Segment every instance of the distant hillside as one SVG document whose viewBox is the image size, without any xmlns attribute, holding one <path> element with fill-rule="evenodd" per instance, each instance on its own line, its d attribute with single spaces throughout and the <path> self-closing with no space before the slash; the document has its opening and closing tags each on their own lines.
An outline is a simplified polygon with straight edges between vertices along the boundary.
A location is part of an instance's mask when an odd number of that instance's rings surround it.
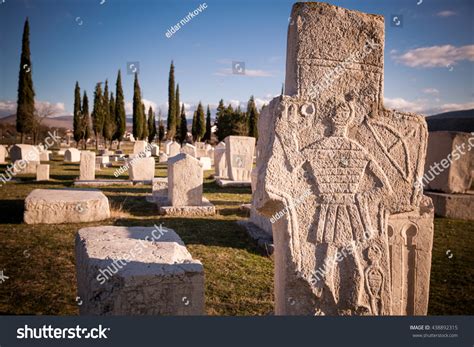
<svg viewBox="0 0 474 347">
<path fill-rule="evenodd" d="M 43 125 L 52 128 L 57 128 L 72 129 L 73 125 L 73 115 L 69 116 L 62 116 L 47 118 L 43 121 Z M 0 119 L 0 124 L 16 124 L 16 115 L 11 115 Z M 132 125 L 132 119 L 127 117 L 127 130 L 131 129 Z"/>
<path fill-rule="evenodd" d="M 474 108 L 469 110 L 453 111 L 427 117 L 426 118 L 428 125 L 428 131 L 449 131 L 470 132 L 474 132 Z"/>
</svg>

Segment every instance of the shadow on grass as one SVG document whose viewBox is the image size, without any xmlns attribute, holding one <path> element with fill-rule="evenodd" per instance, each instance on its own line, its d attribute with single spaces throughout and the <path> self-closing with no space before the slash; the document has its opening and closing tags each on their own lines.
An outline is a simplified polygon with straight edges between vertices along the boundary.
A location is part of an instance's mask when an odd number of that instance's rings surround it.
<svg viewBox="0 0 474 347">
<path fill-rule="evenodd" d="M 151 227 L 162 224 L 164 227 L 172 229 L 178 234 L 187 246 L 192 245 L 213 246 L 238 249 L 244 249 L 250 253 L 262 256 L 262 252 L 247 234 L 242 227 L 237 224 L 235 220 L 219 220 L 204 218 L 185 218 L 173 217 L 161 218 L 158 215 L 156 220 L 147 220 L 121 219 L 115 221 L 114 225 L 119 226 L 147 226 Z"/>
<path fill-rule="evenodd" d="M 24 200 L 19 199 L 15 200 L 0 200 L 0 212 L 1 210 L 0 219 L 0 224 L 19 224 L 23 223 L 24 204 Z"/>
</svg>

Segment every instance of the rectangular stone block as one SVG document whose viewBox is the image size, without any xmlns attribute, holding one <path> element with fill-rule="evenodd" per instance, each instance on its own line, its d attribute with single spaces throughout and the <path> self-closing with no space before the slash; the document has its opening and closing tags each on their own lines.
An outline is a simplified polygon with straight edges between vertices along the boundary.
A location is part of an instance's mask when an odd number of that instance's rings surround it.
<svg viewBox="0 0 474 347">
<path fill-rule="evenodd" d="M 214 154 L 214 155 L 215 176 L 225 178 L 227 178 L 227 174 L 226 153 L 225 143 L 221 142 L 215 147 Z"/>
<path fill-rule="evenodd" d="M 24 222 L 27 224 L 51 224 L 72 223 L 101 221 L 110 218 L 110 212 L 108 199 L 103 193 L 98 190 L 90 189 L 35 189 L 29 194 L 25 200 Z"/>
<path fill-rule="evenodd" d="M 150 181 L 154 178 L 155 172 L 155 160 L 153 157 L 149 157 L 145 158 L 135 157 L 127 161 L 129 177 L 131 181 Z"/>
<path fill-rule="evenodd" d="M 474 134 L 458 132 L 442 131 L 429 133 L 427 155 L 424 175 L 422 181 L 426 189 L 450 193 L 464 193 L 471 188 L 472 178 L 471 172 L 474 168 L 472 167 L 474 160 L 474 144 Z"/>
<path fill-rule="evenodd" d="M 425 195 L 429 196 L 433 200 L 434 210 L 436 215 L 441 217 L 465 220 L 474 221 L 474 192 L 471 191 L 465 194 L 453 194 L 434 192 L 425 192 Z"/>
<path fill-rule="evenodd" d="M 39 162 L 40 160 L 40 156 L 38 148 L 34 146 L 25 144 L 16 144 L 11 147 L 10 152 L 10 158 L 12 163 L 13 163 L 18 160 L 25 160 L 31 162 Z"/>
<path fill-rule="evenodd" d="M 74 148 L 70 148 L 66 150 L 64 154 L 64 162 L 69 163 L 75 163 L 80 162 L 80 156 L 81 158 L 80 152 L 78 149 Z"/>
<path fill-rule="evenodd" d="M 192 258 L 181 239 L 173 230 L 159 226 L 151 227 L 129 227 L 102 226 L 82 229 L 78 231 L 75 242 L 76 268 L 78 295 L 83 302 L 80 308 L 80 315 L 204 315 L 204 270 L 201 262 Z"/>
<path fill-rule="evenodd" d="M 40 161 L 51 161 L 52 159 L 52 151 L 46 150 L 42 150 L 44 151 L 40 151 L 39 155 L 40 157 Z"/>
<path fill-rule="evenodd" d="M 152 181 L 152 195 L 155 201 L 166 199 L 168 195 L 168 180 L 169 179 L 160 177 L 161 178 L 154 178 Z"/>
<path fill-rule="evenodd" d="M 181 146 L 177 142 L 173 142 L 168 145 L 168 158 L 174 157 L 180 153 Z"/>
<path fill-rule="evenodd" d="M 180 152 L 183 153 L 190 155 L 195 158 L 197 158 L 197 154 L 196 147 L 190 144 L 186 143 L 183 147 L 182 145 Z"/>
<path fill-rule="evenodd" d="M 81 153 L 80 168 L 80 175 L 79 180 L 83 181 L 94 180 L 95 178 L 96 156 L 95 152 L 89 151 L 82 151 Z"/>
<path fill-rule="evenodd" d="M 250 174 L 253 166 L 253 162 L 255 147 L 255 138 L 242 136 L 229 136 L 225 139 L 226 149 L 226 160 L 228 171 L 228 176 L 231 180 L 238 181 L 250 181 Z"/>
<path fill-rule="evenodd" d="M 38 166 L 37 164 L 36 180 L 39 181 L 48 181 L 50 178 L 50 165 L 48 164 L 39 164 Z"/>
<path fill-rule="evenodd" d="M 33 161 L 29 161 L 22 159 L 20 160 L 16 160 L 14 163 L 13 168 L 13 172 L 16 174 L 36 174 L 38 165 L 41 163 Z"/>
<path fill-rule="evenodd" d="M 0 162 L 1 164 L 5 163 L 5 159 L 6 157 L 7 151 L 5 147 L 6 146 L 0 145 Z"/>
<path fill-rule="evenodd" d="M 202 204 L 203 180 L 203 171 L 202 167 L 197 159 L 185 153 L 182 153 L 168 159 L 168 181 L 169 185 L 168 190 L 168 198 L 171 205 L 176 207 L 183 206 L 197 206 Z"/>
<path fill-rule="evenodd" d="M 133 155 L 134 154 L 136 154 L 145 153 L 147 149 L 147 142 L 142 140 L 139 140 L 134 143 Z"/>
</svg>

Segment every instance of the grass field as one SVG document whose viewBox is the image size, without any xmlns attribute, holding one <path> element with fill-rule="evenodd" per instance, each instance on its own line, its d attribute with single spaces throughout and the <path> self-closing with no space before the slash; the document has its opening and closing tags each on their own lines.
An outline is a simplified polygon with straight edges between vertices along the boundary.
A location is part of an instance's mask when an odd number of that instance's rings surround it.
<svg viewBox="0 0 474 347">
<path fill-rule="evenodd" d="M 27 225 L 22 222 L 24 198 L 35 188 L 62 188 L 71 186 L 73 181 L 79 174 L 79 164 L 64 164 L 57 158 L 51 162 L 51 181 L 41 183 L 35 182 L 33 176 L 21 176 L 17 181 L 8 183 L 0 188 L 0 268 L 8 278 L 0 286 L 0 314 L 77 315 L 74 245 L 74 234 L 82 227 L 100 225 L 149 226 L 161 223 L 166 227 L 174 229 L 184 241 L 193 257 L 202 261 L 205 271 L 205 282 L 206 314 L 211 315 L 267 315 L 273 312 L 273 261 L 263 253 L 235 222 L 247 217 L 239 208 L 241 204 L 250 202 L 251 196 L 250 188 L 220 189 L 210 177 L 211 172 L 205 172 L 204 195 L 217 207 L 217 213 L 214 217 L 190 218 L 158 217 L 156 206 L 146 201 L 146 196 L 151 194 L 151 185 L 127 187 L 106 187 L 100 188 L 108 197 L 112 207 L 112 219 L 100 223 L 49 225 Z M 473 276 L 474 260 L 473 249 L 474 223 L 447 219 L 436 219 L 431 281 L 429 315 L 457 315 L 474 314 Z M 98 178 L 113 178 L 114 167 L 100 171 Z M 166 177 L 166 167 L 157 163 L 156 176 Z M 7 165 L 0 165 L 0 172 L 4 171 Z"/>
</svg>

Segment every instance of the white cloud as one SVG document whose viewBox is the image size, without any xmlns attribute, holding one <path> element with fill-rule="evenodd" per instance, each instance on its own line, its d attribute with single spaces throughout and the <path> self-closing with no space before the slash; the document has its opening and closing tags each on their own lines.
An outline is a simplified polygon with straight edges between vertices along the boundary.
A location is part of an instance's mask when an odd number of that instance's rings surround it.
<svg viewBox="0 0 474 347">
<path fill-rule="evenodd" d="M 433 95 L 437 95 L 439 94 L 439 90 L 435 88 L 426 88 L 422 90 L 423 93 Z"/>
<path fill-rule="evenodd" d="M 411 67 L 447 67 L 453 65 L 463 60 L 474 61 L 474 45 L 468 45 L 457 47 L 449 45 L 440 46 L 422 47 L 410 50 L 401 55 L 395 55 L 393 56 L 396 61 Z"/>
<path fill-rule="evenodd" d="M 440 104 L 440 99 L 436 98 L 435 100 L 436 104 L 428 100 L 424 99 L 419 99 L 412 101 L 407 100 L 402 98 L 389 98 L 385 97 L 384 100 L 385 107 L 389 109 L 393 109 L 406 112 L 411 112 L 418 113 L 426 115 L 431 115 L 445 112 L 461 110 L 472 109 L 474 108 L 474 102 L 458 103 L 446 103 Z"/>
<path fill-rule="evenodd" d="M 144 103 L 146 112 L 148 112 L 149 107 L 151 106 L 156 115 L 157 110 L 157 103 L 153 101 L 145 99 L 142 98 L 142 102 Z M 129 115 L 133 114 L 133 103 L 131 102 L 126 102 L 125 105 L 125 111 L 127 115 Z M 167 103 L 166 106 L 167 108 Z"/>
<path fill-rule="evenodd" d="M 436 16 L 441 17 L 449 17 L 457 15 L 458 14 L 454 11 L 448 10 L 444 10 L 442 11 L 441 11 L 437 13 L 436 12 Z"/>
<path fill-rule="evenodd" d="M 35 100 L 35 106 L 37 110 L 41 110 L 46 108 L 51 108 L 52 112 L 51 117 L 68 115 L 72 115 L 65 110 L 65 104 L 60 102 L 56 103 L 52 103 L 47 101 Z M 16 113 L 17 106 L 17 102 L 12 100 L 0 100 L 0 117 L 4 117 L 12 115 Z"/>
</svg>

